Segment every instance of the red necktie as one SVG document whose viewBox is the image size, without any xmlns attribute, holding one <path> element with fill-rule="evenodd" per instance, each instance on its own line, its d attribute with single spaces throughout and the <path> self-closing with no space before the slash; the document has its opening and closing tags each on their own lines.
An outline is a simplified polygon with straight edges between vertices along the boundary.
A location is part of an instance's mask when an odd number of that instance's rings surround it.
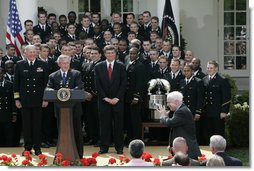
<svg viewBox="0 0 254 171">
<path fill-rule="evenodd" d="M 108 75 L 110 81 L 112 77 L 112 69 L 111 64 L 109 64 L 108 69 Z"/>
</svg>

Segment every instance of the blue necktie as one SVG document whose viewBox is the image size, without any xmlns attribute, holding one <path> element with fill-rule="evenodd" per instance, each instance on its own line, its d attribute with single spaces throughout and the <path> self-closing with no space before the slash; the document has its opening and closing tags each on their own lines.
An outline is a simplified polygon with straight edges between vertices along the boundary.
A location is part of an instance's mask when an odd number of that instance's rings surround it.
<svg viewBox="0 0 254 171">
<path fill-rule="evenodd" d="M 63 78 L 63 84 L 66 84 L 66 73 L 64 71 L 63 76 L 62 80 Z"/>
</svg>

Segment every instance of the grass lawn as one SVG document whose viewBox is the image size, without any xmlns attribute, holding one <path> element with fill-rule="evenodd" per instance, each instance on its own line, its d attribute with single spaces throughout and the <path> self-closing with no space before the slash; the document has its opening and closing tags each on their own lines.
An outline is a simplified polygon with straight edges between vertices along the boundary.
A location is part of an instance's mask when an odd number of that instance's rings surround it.
<svg viewBox="0 0 254 171">
<path fill-rule="evenodd" d="M 229 155 L 237 158 L 241 160 L 242 161 L 244 166 L 250 166 L 249 159 L 249 148 L 229 148 L 227 149 L 226 150 L 226 151 Z"/>
</svg>

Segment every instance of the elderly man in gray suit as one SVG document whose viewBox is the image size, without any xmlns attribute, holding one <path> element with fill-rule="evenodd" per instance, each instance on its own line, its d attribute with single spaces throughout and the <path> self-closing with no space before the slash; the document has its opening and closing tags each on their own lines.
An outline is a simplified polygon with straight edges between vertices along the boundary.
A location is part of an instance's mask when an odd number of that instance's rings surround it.
<svg viewBox="0 0 254 171">
<path fill-rule="evenodd" d="M 181 137 L 185 138 L 185 139 L 189 148 L 188 153 L 189 157 L 193 159 L 197 159 L 201 154 L 198 143 L 196 137 L 195 123 L 193 117 L 193 116 L 190 110 L 183 102 L 183 96 L 180 92 L 176 91 L 173 91 L 167 95 L 167 106 L 171 109 L 169 110 L 174 111 L 172 118 L 168 116 L 169 111 L 166 110 L 165 106 L 160 106 L 158 110 L 161 116 L 160 117 L 160 121 L 161 123 L 166 125 L 171 128 L 169 138 L 170 145 L 172 142 L 176 137 Z"/>
</svg>

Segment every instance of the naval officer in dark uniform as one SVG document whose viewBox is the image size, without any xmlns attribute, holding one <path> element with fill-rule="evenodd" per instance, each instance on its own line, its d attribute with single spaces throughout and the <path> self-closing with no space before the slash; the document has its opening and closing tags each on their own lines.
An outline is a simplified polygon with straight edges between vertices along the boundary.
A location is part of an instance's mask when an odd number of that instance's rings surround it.
<svg viewBox="0 0 254 171">
<path fill-rule="evenodd" d="M 0 67 L 0 128 L 1 132 L 0 137 L 0 147 L 10 147 L 14 146 L 14 144 L 13 140 L 14 134 L 13 130 L 12 123 L 16 122 L 16 109 L 13 96 L 13 83 L 8 80 L 7 81 L 4 77 L 4 72 L 3 68 Z"/>
<path fill-rule="evenodd" d="M 40 143 L 41 145 L 41 134 L 42 112 L 42 107 L 45 107 L 49 104 L 43 100 L 43 96 L 44 90 L 46 86 L 48 78 L 48 72 L 46 63 L 35 58 L 37 54 L 36 49 L 34 45 L 27 45 L 25 49 L 25 53 L 27 58 L 26 60 L 22 60 L 17 63 L 14 75 L 14 97 L 17 108 L 21 108 L 22 116 L 23 129 L 24 139 L 24 147 L 26 151 L 31 151 L 32 148 L 34 148 L 36 156 L 37 155 L 41 154 Z"/>
<path fill-rule="evenodd" d="M 212 60 L 207 63 L 207 69 L 208 75 L 203 78 L 203 80 L 205 88 L 205 100 L 204 121 L 204 128 L 205 134 L 204 132 L 205 143 L 209 145 L 209 138 L 213 135 L 219 135 L 224 136 L 225 126 L 225 119 L 229 111 L 231 100 L 231 92 L 229 83 L 227 79 L 219 74 L 218 71 L 218 67 L 219 67 L 217 62 L 213 60 Z"/>
<path fill-rule="evenodd" d="M 200 138 L 201 138 L 200 134 L 201 134 L 200 122 L 200 118 L 202 115 L 203 106 L 204 98 L 204 88 L 203 81 L 193 75 L 193 66 L 190 64 L 188 64 L 184 66 L 183 71 L 185 78 L 180 81 L 180 91 L 182 92 L 183 96 L 183 100 L 185 104 L 191 111 L 193 115 L 194 121 L 195 119 L 196 130 L 196 134 L 198 142 L 200 142 Z"/>
</svg>

